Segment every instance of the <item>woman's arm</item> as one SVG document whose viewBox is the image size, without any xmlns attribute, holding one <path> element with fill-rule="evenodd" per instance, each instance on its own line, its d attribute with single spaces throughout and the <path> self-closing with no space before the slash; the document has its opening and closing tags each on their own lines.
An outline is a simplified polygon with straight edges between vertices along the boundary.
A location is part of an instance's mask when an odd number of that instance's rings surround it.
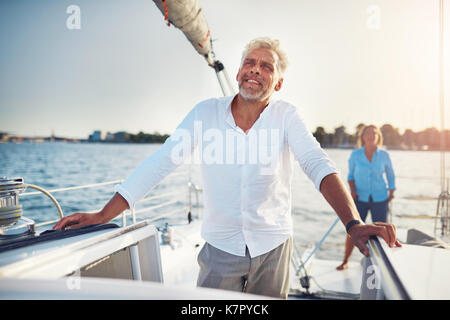
<svg viewBox="0 0 450 320">
<path fill-rule="evenodd" d="M 356 165 L 354 157 L 354 153 L 353 151 L 348 161 L 348 165 L 349 169 L 348 174 L 348 178 L 347 178 L 350 189 L 351 194 L 352 198 L 356 201 L 358 197 L 356 190 L 354 173 L 355 171 L 355 167 Z"/>
<path fill-rule="evenodd" d="M 389 196 L 388 201 L 391 201 L 394 197 L 394 193 L 396 189 L 395 180 L 395 175 L 390 157 L 388 153 L 386 151 L 386 161 L 385 168 L 386 176 L 388 184 Z"/>
<path fill-rule="evenodd" d="M 352 198 L 356 201 L 358 198 L 357 191 L 356 193 L 355 181 L 353 180 L 349 180 L 348 183 L 349 185 Z"/>
</svg>

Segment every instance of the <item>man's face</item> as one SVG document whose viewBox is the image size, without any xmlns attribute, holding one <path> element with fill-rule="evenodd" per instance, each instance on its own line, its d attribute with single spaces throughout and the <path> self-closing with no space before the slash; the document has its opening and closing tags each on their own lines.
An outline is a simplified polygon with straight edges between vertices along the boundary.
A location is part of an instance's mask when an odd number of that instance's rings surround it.
<svg viewBox="0 0 450 320">
<path fill-rule="evenodd" d="M 244 59 L 236 77 L 239 87 L 239 93 L 245 100 L 252 101 L 260 101 L 264 100 L 272 95 L 274 91 L 280 90 L 283 81 L 277 68 L 278 56 L 274 51 L 264 48 L 259 48 L 250 51 Z"/>
</svg>

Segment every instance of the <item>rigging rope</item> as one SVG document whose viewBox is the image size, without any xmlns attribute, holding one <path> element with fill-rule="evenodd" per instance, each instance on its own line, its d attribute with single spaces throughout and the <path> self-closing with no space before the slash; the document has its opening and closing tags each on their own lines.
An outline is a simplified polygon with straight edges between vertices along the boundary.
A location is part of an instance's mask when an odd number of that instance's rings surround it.
<svg viewBox="0 0 450 320">
<path fill-rule="evenodd" d="M 168 18 L 168 11 L 166 3 L 166 0 L 162 0 L 162 3 L 164 7 L 165 15 L 164 19 L 167 21 L 167 26 L 171 27 L 170 26 L 170 22 Z"/>
</svg>

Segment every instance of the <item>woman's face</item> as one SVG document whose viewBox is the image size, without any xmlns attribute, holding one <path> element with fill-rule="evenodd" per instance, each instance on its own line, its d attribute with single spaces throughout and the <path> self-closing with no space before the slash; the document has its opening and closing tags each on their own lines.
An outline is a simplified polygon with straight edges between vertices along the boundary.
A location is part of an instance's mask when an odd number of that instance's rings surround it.
<svg viewBox="0 0 450 320">
<path fill-rule="evenodd" d="M 364 131 L 362 138 L 363 142 L 364 142 L 364 146 L 376 146 L 378 141 L 378 135 L 374 127 L 367 127 Z"/>
</svg>

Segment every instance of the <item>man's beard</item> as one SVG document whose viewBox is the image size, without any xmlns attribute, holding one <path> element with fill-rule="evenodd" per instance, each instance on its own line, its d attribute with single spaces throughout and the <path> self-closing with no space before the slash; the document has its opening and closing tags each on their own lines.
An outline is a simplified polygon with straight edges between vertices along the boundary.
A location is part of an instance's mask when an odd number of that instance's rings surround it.
<svg viewBox="0 0 450 320">
<path fill-rule="evenodd" d="M 242 81 L 239 85 L 239 94 L 247 101 L 254 102 L 261 101 L 265 99 L 269 96 L 269 88 L 261 88 L 263 89 L 257 91 L 249 92 L 249 90 L 245 90 L 243 87 L 243 83 Z"/>
</svg>

